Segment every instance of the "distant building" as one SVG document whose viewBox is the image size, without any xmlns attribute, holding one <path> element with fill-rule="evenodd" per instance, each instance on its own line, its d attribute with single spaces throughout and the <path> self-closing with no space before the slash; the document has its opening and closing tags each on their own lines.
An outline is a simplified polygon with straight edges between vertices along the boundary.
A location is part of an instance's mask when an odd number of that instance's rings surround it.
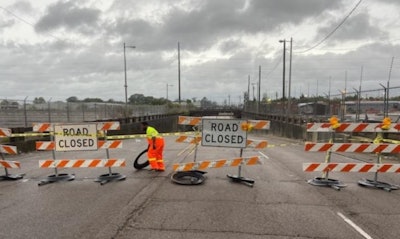
<svg viewBox="0 0 400 239">
<path fill-rule="evenodd" d="M 299 114 L 304 115 L 324 115 L 328 114 L 329 111 L 328 104 L 323 102 L 311 102 L 309 103 L 299 103 L 298 106 L 298 110 Z"/>
<path fill-rule="evenodd" d="M 384 102 L 382 101 L 360 101 L 360 113 L 372 114 L 376 114 L 383 113 L 384 111 Z M 347 101 L 345 102 L 346 108 L 346 113 L 353 114 L 357 112 L 357 102 L 355 101 Z M 388 101 L 388 112 L 399 112 L 400 110 L 400 101 Z"/>
<path fill-rule="evenodd" d="M 339 103 L 333 103 L 329 105 L 323 102 L 318 102 L 302 103 L 298 104 L 298 110 L 299 114 L 306 115 L 328 115 L 330 111 L 332 115 L 338 115 L 344 112 L 345 115 L 357 114 L 357 113 L 365 115 L 365 114 L 372 115 L 376 114 L 377 115 L 383 114 L 385 106 L 383 101 L 361 101 L 359 107 L 359 112 L 357 112 L 358 106 L 357 101 L 347 101 L 346 100 L 344 110 Z M 388 101 L 388 113 L 400 113 L 400 101 Z"/>
</svg>

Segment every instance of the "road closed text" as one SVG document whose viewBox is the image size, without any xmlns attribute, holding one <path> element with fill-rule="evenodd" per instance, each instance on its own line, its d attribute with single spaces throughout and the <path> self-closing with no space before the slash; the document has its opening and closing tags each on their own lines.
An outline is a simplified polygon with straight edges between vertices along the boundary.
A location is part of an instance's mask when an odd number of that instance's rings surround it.
<svg viewBox="0 0 400 239">
<path fill-rule="evenodd" d="M 56 147 L 56 151 L 69 151 L 90 150 L 97 150 L 97 146 L 96 125 L 88 125 L 66 125 L 55 127 Z"/>
<path fill-rule="evenodd" d="M 83 148 L 91 147 L 95 146 L 95 142 L 94 139 L 82 139 L 78 138 L 80 139 L 71 139 L 67 140 L 67 139 L 58 141 L 58 147 L 61 149 L 72 148 L 76 148 L 76 147 L 80 148 L 85 147 Z"/>
<path fill-rule="evenodd" d="M 210 120 L 203 123 L 203 127 L 202 145 L 207 146 L 212 146 L 233 147 L 245 147 L 247 139 L 246 134 L 240 127 L 241 123 L 239 120 Z"/>
<path fill-rule="evenodd" d="M 245 140 L 243 136 L 239 135 L 224 135 L 220 134 L 218 135 L 210 134 L 206 134 L 205 137 L 205 142 L 210 143 L 217 143 L 236 144 L 242 144 L 244 141 Z"/>
</svg>

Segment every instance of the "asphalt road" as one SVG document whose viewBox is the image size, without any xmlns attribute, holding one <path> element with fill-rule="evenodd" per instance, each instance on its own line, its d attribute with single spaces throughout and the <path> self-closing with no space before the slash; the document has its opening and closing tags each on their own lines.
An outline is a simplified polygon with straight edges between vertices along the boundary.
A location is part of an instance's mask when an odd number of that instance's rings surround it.
<svg viewBox="0 0 400 239">
<path fill-rule="evenodd" d="M 38 186 L 39 181 L 54 173 L 53 169 L 40 169 L 37 161 L 52 158 L 52 152 L 36 152 L 5 157 L 9 160 L 21 161 L 22 169 L 9 170 L 11 174 L 26 173 L 23 180 L 0 182 L 0 238 L 35 238 L 39 239 L 56 238 L 99 238 L 110 239 L 137 238 L 141 239 L 158 238 L 227 238 L 231 239 L 258 238 L 400 238 L 400 214 L 399 191 L 387 192 L 379 189 L 360 187 L 356 182 L 363 177 L 373 178 L 374 174 L 344 173 L 334 173 L 330 175 L 348 185 L 340 191 L 327 187 L 321 187 L 309 185 L 306 181 L 321 174 L 302 172 L 302 162 L 324 162 L 325 153 L 304 152 L 303 142 L 289 140 L 268 135 L 257 134 L 248 138 L 267 139 L 271 147 L 260 150 L 245 149 L 242 156 L 258 155 L 263 158 L 264 165 L 244 166 L 241 172 L 242 176 L 254 179 L 256 184 L 252 187 L 230 181 L 225 175 L 238 173 L 238 167 L 231 167 L 207 170 L 206 180 L 202 185 L 188 186 L 178 185 L 171 182 L 172 164 L 179 162 L 192 162 L 195 155 L 182 153 L 188 145 L 183 143 L 175 143 L 176 136 L 166 137 L 165 157 L 168 169 L 164 172 L 156 172 L 145 169 L 138 171 L 132 167 L 134 157 L 146 147 L 145 140 L 125 140 L 122 149 L 110 150 L 110 157 L 127 159 L 127 167 L 113 168 L 112 172 L 126 175 L 126 180 L 108 183 L 103 186 L 93 180 L 108 172 L 108 168 L 81 168 L 60 170 L 59 173 L 74 173 L 76 177 L 75 181 L 61 182 Z M 197 161 L 234 158 L 240 156 L 240 150 L 235 148 L 198 147 Z M 56 152 L 56 158 L 77 159 L 106 158 L 105 150 L 77 152 Z M 379 174 L 379 180 L 396 184 L 400 183 L 399 174 Z M 332 162 L 360 162 L 348 156 L 332 155 Z M 374 155 L 361 155 L 356 158 L 367 161 L 374 160 Z"/>
</svg>

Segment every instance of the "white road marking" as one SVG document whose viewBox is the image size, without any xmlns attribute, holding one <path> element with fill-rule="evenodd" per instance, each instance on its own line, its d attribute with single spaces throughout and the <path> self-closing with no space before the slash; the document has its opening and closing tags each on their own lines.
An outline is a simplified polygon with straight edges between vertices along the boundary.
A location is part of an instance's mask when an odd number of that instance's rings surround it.
<svg viewBox="0 0 400 239">
<path fill-rule="evenodd" d="M 265 159 L 269 159 L 269 157 L 263 153 L 259 151 L 258 153 L 262 155 Z"/>
<path fill-rule="evenodd" d="M 359 233 L 365 238 L 368 239 L 374 239 L 369 235 L 363 230 L 352 221 L 348 218 L 343 215 L 342 213 L 338 212 L 336 213 L 347 223 L 351 226 Z"/>
</svg>

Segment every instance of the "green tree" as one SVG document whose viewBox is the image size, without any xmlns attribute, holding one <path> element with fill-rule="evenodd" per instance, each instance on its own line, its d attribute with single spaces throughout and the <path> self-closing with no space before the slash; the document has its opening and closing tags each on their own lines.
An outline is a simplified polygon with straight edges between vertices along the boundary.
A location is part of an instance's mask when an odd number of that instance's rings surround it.
<svg viewBox="0 0 400 239">
<path fill-rule="evenodd" d="M 103 100 L 99 98 L 86 98 L 82 101 L 85 102 L 103 102 Z"/>
<path fill-rule="evenodd" d="M 79 102 L 78 98 L 76 96 L 72 96 L 68 98 L 65 100 L 68 102 Z"/>
<path fill-rule="evenodd" d="M 129 97 L 129 102 L 130 104 L 141 105 L 163 105 L 168 103 L 171 101 L 164 99 L 166 98 L 155 98 L 151 96 L 145 96 L 142 94 L 134 94 Z"/>
<path fill-rule="evenodd" d="M 42 97 L 35 97 L 33 101 L 34 104 L 41 104 L 46 103 L 45 99 Z"/>
</svg>

